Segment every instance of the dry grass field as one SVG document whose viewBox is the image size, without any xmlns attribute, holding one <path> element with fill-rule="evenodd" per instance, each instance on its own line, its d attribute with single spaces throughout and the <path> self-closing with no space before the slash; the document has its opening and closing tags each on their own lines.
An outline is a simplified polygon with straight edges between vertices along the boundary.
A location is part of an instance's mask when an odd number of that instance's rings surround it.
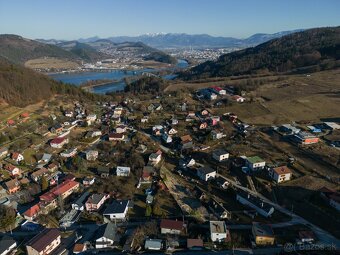
<svg viewBox="0 0 340 255">
<path fill-rule="evenodd" d="M 55 58 L 39 58 L 37 59 L 32 59 L 25 62 L 25 67 L 31 68 L 34 69 L 44 69 L 48 68 L 65 69 L 74 69 L 79 67 L 79 64 L 75 62 L 67 60 Z"/>
</svg>

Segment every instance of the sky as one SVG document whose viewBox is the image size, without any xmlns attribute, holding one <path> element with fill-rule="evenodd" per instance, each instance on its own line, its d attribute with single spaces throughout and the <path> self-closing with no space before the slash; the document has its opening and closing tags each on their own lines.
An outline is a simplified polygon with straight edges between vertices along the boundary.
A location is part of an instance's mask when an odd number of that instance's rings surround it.
<svg viewBox="0 0 340 255">
<path fill-rule="evenodd" d="M 209 34 L 215 36 L 229 36 L 239 38 L 245 38 L 256 33 L 272 33 L 296 29 L 340 25 L 340 0 L 0 0 L 0 34 L 16 34 L 33 39 L 43 38 L 48 39 L 63 39 L 68 40 L 98 36 L 102 38 L 123 35 L 139 35 L 149 33 L 172 33 Z"/>
</svg>

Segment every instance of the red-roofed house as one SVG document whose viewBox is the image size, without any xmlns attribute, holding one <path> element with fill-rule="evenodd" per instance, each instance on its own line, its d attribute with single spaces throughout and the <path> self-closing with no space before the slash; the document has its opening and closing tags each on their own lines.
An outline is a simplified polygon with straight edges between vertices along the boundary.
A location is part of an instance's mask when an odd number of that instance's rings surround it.
<svg viewBox="0 0 340 255">
<path fill-rule="evenodd" d="M 9 164 L 5 166 L 4 169 L 8 171 L 11 175 L 12 176 L 16 176 L 20 175 L 20 169 L 17 167 L 11 164 Z"/>
<path fill-rule="evenodd" d="M 54 148 L 62 148 L 63 146 L 64 145 L 68 143 L 69 142 L 68 138 L 64 137 L 58 137 L 54 139 L 50 142 L 50 146 Z"/>
<path fill-rule="evenodd" d="M 226 95 L 226 90 L 222 89 L 221 87 L 215 86 L 211 88 L 213 89 L 213 90 L 220 95 Z"/>
<path fill-rule="evenodd" d="M 25 118 L 29 117 L 29 113 L 27 112 L 25 112 L 20 115 L 21 118 Z"/>
<path fill-rule="evenodd" d="M 162 219 L 160 225 L 162 235 L 163 234 L 181 234 L 182 232 L 185 228 L 184 222 L 176 220 Z"/>
<path fill-rule="evenodd" d="M 11 155 L 12 160 L 16 161 L 17 163 L 23 160 L 24 160 L 24 156 L 21 154 L 17 152 L 13 152 Z"/>
<path fill-rule="evenodd" d="M 15 125 L 15 121 L 11 119 L 10 118 L 7 122 L 8 125 L 10 126 Z"/>
<path fill-rule="evenodd" d="M 272 179 L 278 183 L 284 182 L 290 180 L 292 176 L 292 171 L 286 166 L 280 166 L 282 167 L 271 168 L 269 172 L 270 175 Z"/>
<path fill-rule="evenodd" d="M 25 219 L 32 221 L 38 216 L 40 212 L 40 208 L 39 204 L 35 204 L 23 213 Z"/>
</svg>

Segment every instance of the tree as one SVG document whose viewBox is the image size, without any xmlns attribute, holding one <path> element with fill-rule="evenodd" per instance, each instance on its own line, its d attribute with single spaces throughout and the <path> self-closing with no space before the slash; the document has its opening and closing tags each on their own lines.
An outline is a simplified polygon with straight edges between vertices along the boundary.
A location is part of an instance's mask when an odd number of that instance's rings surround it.
<svg viewBox="0 0 340 255">
<path fill-rule="evenodd" d="M 0 216 L 1 214 L 0 221 L 0 229 L 6 229 L 11 226 L 15 223 L 16 215 L 16 214 L 13 208 L 2 205 L 0 205 Z"/>
<path fill-rule="evenodd" d="M 149 217 L 150 215 L 151 217 L 152 209 L 150 205 L 149 205 L 146 206 L 145 216 Z"/>
<path fill-rule="evenodd" d="M 44 174 L 41 179 L 41 187 L 42 191 L 45 191 L 49 186 L 47 178 L 46 178 Z"/>
<path fill-rule="evenodd" d="M 159 217 L 164 215 L 163 214 L 163 213 L 161 208 L 157 202 L 156 202 L 153 207 L 152 213 L 154 213 L 152 214 Z"/>
</svg>

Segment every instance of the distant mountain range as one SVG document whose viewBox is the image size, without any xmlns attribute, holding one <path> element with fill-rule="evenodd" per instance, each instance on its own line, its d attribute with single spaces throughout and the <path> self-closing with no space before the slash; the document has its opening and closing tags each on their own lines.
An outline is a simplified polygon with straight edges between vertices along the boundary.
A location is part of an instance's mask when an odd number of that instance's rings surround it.
<svg viewBox="0 0 340 255">
<path fill-rule="evenodd" d="M 199 34 L 193 35 L 182 33 L 166 33 L 148 34 L 137 36 L 118 36 L 105 38 L 115 43 L 130 42 L 142 42 L 152 47 L 161 49 L 170 48 L 186 48 L 190 47 L 197 48 L 220 47 L 224 47 L 228 48 L 235 47 L 239 47 L 246 48 L 244 47 L 254 46 L 273 39 L 277 38 L 293 33 L 303 31 L 303 29 L 296 29 L 298 30 L 284 31 L 272 34 L 267 34 L 261 33 L 255 34 L 245 39 L 241 39 L 230 37 L 219 37 L 211 36 L 207 34 Z M 101 38 L 98 37 L 90 37 L 92 38 L 80 39 L 78 40 L 79 42 L 86 43 L 97 41 Z M 51 40 L 52 44 L 55 40 Z"/>
<path fill-rule="evenodd" d="M 271 40 L 255 47 L 252 47 L 220 56 L 216 61 L 207 61 L 181 74 L 181 78 L 186 79 L 203 79 L 213 77 L 220 77 L 240 75 L 258 74 L 279 73 L 304 72 L 312 72 L 340 67 L 340 27 L 325 27 L 306 30 L 292 34 L 286 35 L 280 38 Z"/>
</svg>

